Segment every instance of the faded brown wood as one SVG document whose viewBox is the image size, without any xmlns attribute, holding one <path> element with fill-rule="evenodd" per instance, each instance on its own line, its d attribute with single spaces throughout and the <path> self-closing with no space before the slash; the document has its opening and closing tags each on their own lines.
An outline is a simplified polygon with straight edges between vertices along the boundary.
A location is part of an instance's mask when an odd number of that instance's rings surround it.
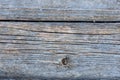
<svg viewBox="0 0 120 80">
<path fill-rule="evenodd" d="M 34 79 L 32 78 L 40 79 L 44 78 L 48 79 L 52 78 L 67 79 L 99 79 L 114 79 L 118 80 L 120 76 L 120 23 L 56 23 L 36 22 L 0 22 L 0 77 L 20 77 Z"/>
<path fill-rule="evenodd" d="M 120 1 L 118 0 L 0 0 L 0 20 L 18 20 L 41 21 L 75 21 L 120 21 Z"/>
</svg>

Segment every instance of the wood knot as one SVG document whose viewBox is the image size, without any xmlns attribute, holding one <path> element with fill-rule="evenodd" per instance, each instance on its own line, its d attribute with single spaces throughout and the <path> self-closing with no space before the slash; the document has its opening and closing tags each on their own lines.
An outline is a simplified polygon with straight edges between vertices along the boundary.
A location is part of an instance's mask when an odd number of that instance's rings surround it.
<svg viewBox="0 0 120 80">
<path fill-rule="evenodd" d="M 69 69 L 73 68 L 72 67 L 71 61 L 69 57 L 67 55 L 66 57 L 62 58 L 59 63 L 58 66 L 61 67 Z"/>
<path fill-rule="evenodd" d="M 61 60 L 63 66 L 64 65 L 68 65 L 69 63 L 69 57 L 66 57 Z"/>
</svg>

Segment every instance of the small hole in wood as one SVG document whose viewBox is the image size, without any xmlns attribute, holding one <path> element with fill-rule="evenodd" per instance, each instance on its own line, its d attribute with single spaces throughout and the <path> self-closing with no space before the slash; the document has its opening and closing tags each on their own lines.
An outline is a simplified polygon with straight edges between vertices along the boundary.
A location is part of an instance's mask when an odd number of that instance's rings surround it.
<svg viewBox="0 0 120 80">
<path fill-rule="evenodd" d="M 69 63 L 69 59 L 70 58 L 66 57 L 61 60 L 61 61 L 63 65 L 67 65 Z"/>
</svg>

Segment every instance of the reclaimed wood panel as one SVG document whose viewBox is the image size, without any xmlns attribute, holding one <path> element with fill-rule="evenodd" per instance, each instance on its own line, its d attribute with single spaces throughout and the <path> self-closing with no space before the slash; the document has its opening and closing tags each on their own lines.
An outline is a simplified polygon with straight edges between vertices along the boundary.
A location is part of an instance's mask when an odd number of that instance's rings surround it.
<svg viewBox="0 0 120 80">
<path fill-rule="evenodd" d="M 29 20 L 36 21 L 120 21 L 120 0 L 0 0 L 0 20 L 26 20 L 31 21 Z"/>
<path fill-rule="evenodd" d="M 52 22 L 53 23 L 45 22 L 0 22 L 0 75 L 1 79 L 11 78 L 22 79 L 32 79 L 36 80 L 43 79 L 47 79 L 51 80 L 55 79 L 60 80 L 58 79 L 74 80 L 72 79 L 91 80 L 101 80 L 99 79 L 108 80 L 119 80 L 120 76 L 120 23 L 63 23 L 65 22 L 60 23 L 56 23 Z"/>
</svg>

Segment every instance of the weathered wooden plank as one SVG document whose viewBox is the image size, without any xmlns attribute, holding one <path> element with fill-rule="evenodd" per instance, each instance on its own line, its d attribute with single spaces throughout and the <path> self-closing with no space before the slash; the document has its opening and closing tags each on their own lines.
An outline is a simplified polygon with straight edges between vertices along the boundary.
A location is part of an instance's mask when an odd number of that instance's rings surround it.
<svg viewBox="0 0 120 80">
<path fill-rule="evenodd" d="M 120 21 L 120 1 L 118 0 L 0 0 L 0 20 L 29 20 L 42 21 L 47 20 L 47 21 L 51 20 L 56 21 Z"/>
<path fill-rule="evenodd" d="M 120 23 L 66 23 L 57 23 L 35 22 L 31 23 L 27 22 L 26 23 L 20 22 L 0 22 L 0 76 L 2 79 L 7 77 L 12 78 L 14 77 L 18 79 L 19 76 L 19 78 L 40 79 L 51 79 L 55 78 L 62 79 L 105 79 L 119 79 L 120 77 Z"/>
</svg>

